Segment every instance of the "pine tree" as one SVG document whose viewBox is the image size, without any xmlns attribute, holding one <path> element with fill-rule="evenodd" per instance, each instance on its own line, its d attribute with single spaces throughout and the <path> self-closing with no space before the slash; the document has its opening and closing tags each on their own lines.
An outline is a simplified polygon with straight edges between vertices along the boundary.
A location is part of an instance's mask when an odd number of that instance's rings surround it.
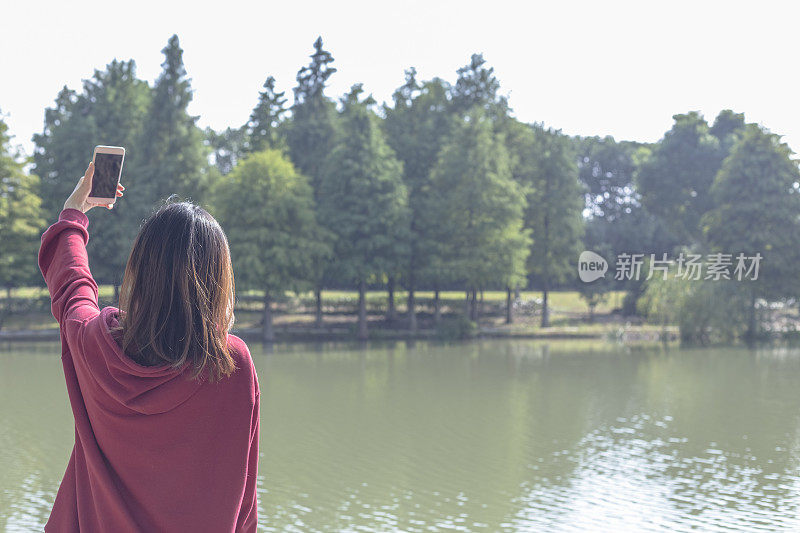
<svg viewBox="0 0 800 533">
<path fill-rule="evenodd" d="M 323 167 L 337 142 L 338 131 L 336 105 L 324 93 L 327 81 L 336 70 L 332 65 L 334 60 L 330 52 L 324 50 L 321 36 L 315 42 L 310 64 L 300 69 L 297 74 L 297 85 L 294 89 L 294 102 L 291 108 L 291 119 L 286 128 L 286 139 L 291 160 L 299 171 L 309 178 L 317 205 L 320 200 L 320 183 Z M 314 290 L 316 302 L 316 326 L 322 327 L 322 309 L 321 296 L 326 264 L 319 263 L 317 282 Z M 321 220 L 322 225 L 328 225 L 327 221 Z"/>
<path fill-rule="evenodd" d="M 40 243 L 39 237 L 45 223 L 38 194 L 39 182 L 38 176 L 24 172 L 24 163 L 11 147 L 7 124 L 0 117 L 0 283 L 10 294 L 11 288 L 30 283 L 40 284 L 40 276 L 34 259 Z"/>
<path fill-rule="evenodd" d="M 384 106 L 385 118 L 383 124 L 389 144 L 403 163 L 405 185 L 407 189 L 410 219 L 407 246 L 408 254 L 402 266 L 402 275 L 408 294 L 409 328 L 415 332 L 417 325 L 415 307 L 415 291 L 419 283 L 430 282 L 436 289 L 436 278 L 424 279 L 424 272 L 431 273 L 429 269 L 435 259 L 432 255 L 436 248 L 432 241 L 431 224 L 423 223 L 432 169 L 436 163 L 440 148 L 450 131 L 452 119 L 451 107 L 448 97 L 449 86 L 439 78 L 419 84 L 416 79 L 416 72 L 413 68 L 406 71 L 406 81 L 393 95 L 394 107 Z"/>
<path fill-rule="evenodd" d="M 316 196 L 322 167 L 336 144 L 336 107 L 333 101 L 324 94 L 326 84 L 331 75 L 337 71 L 331 65 L 334 60 L 330 52 L 324 50 L 321 36 L 314 43 L 314 52 L 311 56 L 311 64 L 300 69 L 297 75 L 297 85 L 294 89 L 294 103 L 291 109 L 292 113 L 291 125 L 288 129 L 287 138 L 291 159 L 298 169 L 310 179 Z"/>
<path fill-rule="evenodd" d="M 433 241 L 437 244 L 435 268 L 443 274 L 449 273 L 451 281 L 462 280 L 472 300 L 468 306 L 470 319 L 478 319 L 477 293 L 492 285 L 513 286 L 524 278 L 526 258 L 529 252 L 530 239 L 523 227 L 523 217 L 525 206 L 525 191 L 513 179 L 503 138 L 494 132 L 491 119 L 484 110 L 477 106 L 457 121 L 449 138 L 442 148 L 436 165 L 433 170 L 427 209 L 426 223 L 435 229 Z"/>
<path fill-rule="evenodd" d="M 285 107 L 286 103 L 285 92 L 276 92 L 275 87 L 275 77 L 269 76 L 263 86 L 264 90 L 259 93 L 259 100 L 252 112 L 247 126 L 248 144 L 248 151 L 255 152 L 261 151 L 267 148 L 276 148 L 281 149 L 285 148 L 283 141 L 278 135 L 278 128 L 287 109 Z"/>
<path fill-rule="evenodd" d="M 323 170 L 319 190 L 321 221 L 335 233 L 335 269 L 342 277 L 353 280 L 357 284 L 359 293 L 358 339 L 367 339 L 366 300 L 366 287 L 368 282 L 396 269 L 399 258 L 405 254 L 404 245 L 407 219 L 407 193 L 402 178 L 403 167 L 385 140 L 378 118 L 370 108 L 375 103 L 370 95 L 361 101 L 362 85 L 356 84 L 342 100 L 342 138 L 328 159 Z"/>
<path fill-rule="evenodd" d="M 251 153 L 262 151 L 268 148 L 275 148 L 284 151 L 289 151 L 282 131 L 284 124 L 283 117 L 286 113 L 284 92 L 275 92 L 275 79 L 270 75 L 263 86 L 264 90 L 259 93 L 258 103 L 252 111 L 247 123 L 237 128 L 228 127 L 223 132 L 217 132 L 210 127 L 205 129 L 205 143 L 211 150 L 215 167 L 222 176 L 227 175 L 234 169 L 240 159 Z"/>
<path fill-rule="evenodd" d="M 493 123 L 494 128 L 498 128 L 503 119 L 507 117 L 510 111 L 507 98 L 499 93 L 500 85 L 494 73 L 494 68 L 488 66 L 482 54 L 472 54 L 470 63 L 457 70 L 457 80 L 451 91 L 452 96 L 453 110 L 462 115 L 467 114 L 476 106 L 483 108 Z"/>
<path fill-rule="evenodd" d="M 203 144 L 203 133 L 196 125 L 197 117 L 189 115 L 187 109 L 192 99 L 191 84 L 183 63 L 183 53 L 177 35 L 172 35 L 162 53 L 166 56 L 162 66 L 163 70 L 154 85 L 152 102 L 147 113 L 140 145 L 140 156 L 135 169 L 131 169 L 140 190 L 147 189 L 147 205 L 152 206 L 173 194 L 201 202 L 209 187 L 207 151 Z"/>
</svg>

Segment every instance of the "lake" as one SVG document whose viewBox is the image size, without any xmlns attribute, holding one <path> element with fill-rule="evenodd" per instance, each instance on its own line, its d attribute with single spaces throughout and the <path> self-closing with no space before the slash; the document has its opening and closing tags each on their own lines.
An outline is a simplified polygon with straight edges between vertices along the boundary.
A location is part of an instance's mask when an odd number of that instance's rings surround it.
<svg viewBox="0 0 800 533">
<path fill-rule="evenodd" d="M 397 343 L 367 345 L 278 345 L 269 354 L 258 344 L 250 344 L 262 390 L 259 520 L 263 531 L 574 531 L 793 530 L 800 530 L 800 351 L 776 349 L 632 350 L 601 342 L 588 343 L 489 340 L 463 344 Z M 40 531 L 47 518 L 74 441 L 73 427 L 56 343 L 0 346 L 0 531 Z"/>
</svg>

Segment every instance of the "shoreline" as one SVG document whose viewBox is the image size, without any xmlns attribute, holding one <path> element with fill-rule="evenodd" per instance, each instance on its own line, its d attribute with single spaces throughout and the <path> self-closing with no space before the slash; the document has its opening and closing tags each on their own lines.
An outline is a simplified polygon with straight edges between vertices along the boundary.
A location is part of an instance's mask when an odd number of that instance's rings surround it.
<svg viewBox="0 0 800 533">
<path fill-rule="evenodd" d="M 463 341 L 486 339 L 575 340 L 610 342 L 661 342 L 664 327 L 646 323 L 639 317 L 624 316 L 619 313 L 621 294 L 616 293 L 598 306 L 593 314 L 588 312 L 581 297 L 575 291 L 555 291 L 550 294 L 551 327 L 540 327 L 540 300 L 536 292 L 524 290 L 514 305 L 514 319 L 512 324 L 506 324 L 506 291 L 487 291 L 478 324 L 466 322 L 460 312 L 464 306 L 463 294 L 441 292 L 441 321 L 435 321 L 433 301 L 423 297 L 417 304 L 418 331 L 409 332 L 405 310 L 405 293 L 395 292 L 396 306 L 389 306 L 384 291 L 368 292 L 368 341 L 400 340 Z M 362 342 L 356 338 L 355 298 L 351 291 L 329 291 L 324 294 L 324 322 L 319 328 L 314 323 L 314 303 L 294 296 L 275 306 L 273 316 L 274 343 Z M 41 308 L 11 315 L 0 331 L 0 342 L 54 342 L 60 340 L 60 330 L 42 302 Z M 251 294 L 241 294 L 235 312 L 237 320 L 231 332 L 248 342 L 263 342 L 261 324 L 263 313 L 261 299 Z M 677 339 L 677 327 L 668 327 L 668 340 Z M 37 297 L 45 302 L 44 295 L 29 294 L 28 298 Z M 103 286 L 100 293 L 110 293 L 112 288 Z M 393 319 L 386 318 L 394 307 Z M 101 303 L 108 305 L 107 298 L 101 298 Z M 422 292 L 418 296 L 432 296 Z"/>
<path fill-rule="evenodd" d="M 647 328 L 629 327 L 614 331 L 609 329 L 592 331 L 566 331 L 556 328 L 550 332 L 533 332 L 505 330 L 493 327 L 481 327 L 470 337 L 458 340 L 503 339 L 555 340 L 618 340 L 624 342 L 637 341 L 660 341 L 660 333 Z M 357 340 L 348 328 L 324 327 L 320 329 L 312 328 L 295 328 L 284 330 L 276 329 L 274 343 L 306 343 L 340 341 L 352 342 Z M 60 328 L 45 328 L 47 329 L 0 331 L 0 342 L 55 342 L 60 340 Z M 376 328 L 370 331 L 370 336 L 366 341 L 395 340 L 443 340 L 435 329 L 420 329 L 414 335 L 403 329 Z M 248 342 L 263 342 L 261 328 L 235 328 L 230 332 Z M 674 332 L 668 331 L 672 340 Z"/>
</svg>

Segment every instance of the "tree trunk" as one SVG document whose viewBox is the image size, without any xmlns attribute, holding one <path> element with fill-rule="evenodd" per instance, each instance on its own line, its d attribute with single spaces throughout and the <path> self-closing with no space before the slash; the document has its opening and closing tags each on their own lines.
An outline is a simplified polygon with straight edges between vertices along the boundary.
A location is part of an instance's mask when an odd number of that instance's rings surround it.
<svg viewBox="0 0 800 533">
<path fill-rule="evenodd" d="M 473 289 L 471 299 L 471 311 L 470 320 L 477 322 L 478 318 L 477 292 L 477 289 Z"/>
<path fill-rule="evenodd" d="M 746 339 L 749 344 L 753 343 L 756 337 L 756 297 L 755 290 L 751 290 L 751 294 L 749 314 L 748 321 L 747 339 Z"/>
<path fill-rule="evenodd" d="M 322 305 L 322 301 L 321 294 L 322 290 L 320 286 L 314 289 L 315 301 L 315 327 L 319 329 L 323 327 Z"/>
<path fill-rule="evenodd" d="M 470 289 L 466 289 L 465 294 L 465 316 L 471 319 L 472 318 L 471 301 L 471 293 Z"/>
<path fill-rule="evenodd" d="M 113 297 L 114 301 L 114 305 L 119 306 L 119 296 L 120 288 L 119 283 L 115 281 L 113 285 L 113 291 L 114 296 Z"/>
<path fill-rule="evenodd" d="M 482 287 L 480 290 L 480 297 L 478 307 L 477 316 L 478 318 L 483 315 L 484 305 L 484 291 Z"/>
<path fill-rule="evenodd" d="M 415 291 L 413 286 L 410 286 L 408 293 L 407 304 L 409 320 L 409 331 L 416 334 L 418 326 L 417 323 L 416 310 Z"/>
<path fill-rule="evenodd" d="M 548 302 L 550 259 L 549 249 L 550 247 L 549 230 L 550 220 L 549 214 L 546 210 L 543 222 L 544 229 L 543 236 L 543 242 L 544 246 L 543 253 L 543 270 L 542 274 L 543 286 L 543 305 L 541 327 L 549 327 L 550 323 L 549 316 L 549 309 Z M 548 175 L 545 183 L 544 198 L 549 198 L 550 178 Z"/>
<path fill-rule="evenodd" d="M 359 283 L 359 292 L 358 315 L 358 340 L 366 340 L 368 337 L 367 323 L 366 306 L 366 282 L 362 279 Z"/>
<path fill-rule="evenodd" d="M 263 341 L 269 343 L 274 342 L 274 333 L 272 321 L 271 302 L 271 297 L 269 291 L 265 291 L 263 302 L 263 314 L 262 335 Z"/>
<path fill-rule="evenodd" d="M 548 293 L 546 285 L 543 291 L 543 302 L 541 323 L 541 327 L 549 327 L 550 323 L 549 318 Z"/>
<path fill-rule="evenodd" d="M 396 317 L 395 300 L 394 296 L 395 288 L 395 281 L 394 277 L 389 277 L 388 282 L 388 305 L 386 317 L 387 322 L 391 323 L 395 321 Z"/>
<path fill-rule="evenodd" d="M 438 288 L 436 288 L 434 296 L 434 323 L 438 325 L 441 323 L 441 313 L 440 292 Z"/>
<path fill-rule="evenodd" d="M 7 298 L 10 300 L 12 296 L 12 288 L 11 286 L 7 286 L 6 288 Z"/>
<path fill-rule="evenodd" d="M 512 307 L 512 291 L 510 287 L 507 287 L 506 315 L 506 321 L 505 319 L 506 324 L 510 324 L 513 322 Z"/>
</svg>

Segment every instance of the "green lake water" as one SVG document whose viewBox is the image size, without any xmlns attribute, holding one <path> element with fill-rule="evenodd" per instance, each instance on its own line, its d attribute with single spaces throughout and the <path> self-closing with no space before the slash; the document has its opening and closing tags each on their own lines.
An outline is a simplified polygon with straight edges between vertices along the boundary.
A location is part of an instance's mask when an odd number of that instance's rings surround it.
<svg viewBox="0 0 800 533">
<path fill-rule="evenodd" d="M 635 531 L 800 530 L 800 351 L 770 349 L 630 350 L 606 344 L 492 340 L 464 344 L 394 343 L 363 347 L 343 345 L 277 345 L 269 354 L 255 343 L 251 347 L 262 391 L 259 481 L 259 522 L 263 531 Z M 74 434 L 59 356 L 59 344 L 0 346 L 0 531 L 39 531 L 46 521 L 73 444 Z"/>
</svg>

